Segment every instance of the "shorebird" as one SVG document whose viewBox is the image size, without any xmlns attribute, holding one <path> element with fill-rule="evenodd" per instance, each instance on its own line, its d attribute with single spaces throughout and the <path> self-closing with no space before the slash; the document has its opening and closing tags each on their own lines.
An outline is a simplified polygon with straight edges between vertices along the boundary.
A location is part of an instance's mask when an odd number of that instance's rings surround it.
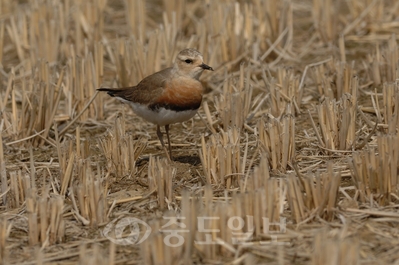
<svg viewBox="0 0 399 265">
<path fill-rule="evenodd" d="M 150 122 L 157 125 L 157 135 L 169 161 L 172 159 L 172 153 L 169 132 L 169 124 L 182 122 L 190 119 L 197 113 L 202 101 L 203 87 L 199 79 L 204 70 L 209 70 L 213 71 L 213 68 L 203 62 L 203 57 L 201 53 L 194 49 L 185 49 L 179 52 L 172 67 L 167 68 L 146 77 L 135 86 L 123 88 L 99 88 L 98 91 L 106 91 L 109 95 L 118 99 L 125 103 L 129 104 L 137 115 Z M 166 149 L 163 139 L 163 135 L 160 129 L 161 125 L 165 127 L 168 143 L 169 153 Z"/>
</svg>

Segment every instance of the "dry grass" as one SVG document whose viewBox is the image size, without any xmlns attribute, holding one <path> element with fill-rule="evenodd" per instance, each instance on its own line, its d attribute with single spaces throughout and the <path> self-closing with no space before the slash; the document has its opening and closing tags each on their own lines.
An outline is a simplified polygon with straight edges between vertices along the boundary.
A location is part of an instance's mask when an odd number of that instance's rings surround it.
<svg viewBox="0 0 399 265">
<path fill-rule="evenodd" d="M 399 174 L 399 82 L 399 52 L 397 44 L 399 5 L 395 0 L 232 1 L 138 0 L 43 1 L 1 0 L 0 6 L 0 264 L 11 264 L 205 264 L 393 264 L 399 262 Z M 201 76 L 206 92 L 200 114 L 183 124 L 172 125 L 171 130 L 175 161 L 168 163 L 152 126 L 135 116 L 129 108 L 96 91 L 99 86 L 131 86 L 152 73 L 170 65 L 178 52 L 185 47 L 197 48 L 215 71 Z"/>
</svg>

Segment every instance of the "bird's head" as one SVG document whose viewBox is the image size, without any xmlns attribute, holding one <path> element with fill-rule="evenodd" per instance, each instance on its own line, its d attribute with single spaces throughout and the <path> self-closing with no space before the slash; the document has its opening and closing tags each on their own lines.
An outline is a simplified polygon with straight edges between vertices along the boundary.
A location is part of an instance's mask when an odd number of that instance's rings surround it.
<svg viewBox="0 0 399 265">
<path fill-rule="evenodd" d="M 187 75 L 198 80 L 200 76 L 204 70 L 209 70 L 213 71 L 213 68 L 207 65 L 203 62 L 203 57 L 201 53 L 194 49 L 188 48 L 190 49 L 185 49 L 179 52 L 179 54 L 177 55 L 174 67 L 177 72 L 182 75 Z"/>
</svg>

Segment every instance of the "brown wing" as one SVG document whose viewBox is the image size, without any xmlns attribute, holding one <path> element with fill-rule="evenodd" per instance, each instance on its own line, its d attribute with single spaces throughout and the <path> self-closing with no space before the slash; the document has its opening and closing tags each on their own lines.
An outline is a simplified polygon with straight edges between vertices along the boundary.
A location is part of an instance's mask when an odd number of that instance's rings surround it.
<svg viewBox="0 0 399 265">
<path fill-rule="evenodd" d="M 140 83 L 133 87 L 119 88 L 99 88 L 98 91 L 106 91 L 110 96 L 119 98 L 133 102 L 139 102 L 143 104 L 147 104 L 151 103 L 159 97 L 162 93 L 165 88 L 165 84 L 172 74 L 172 68 L 167 68 L 162 70 L 144 78 Z"/>
</svg>

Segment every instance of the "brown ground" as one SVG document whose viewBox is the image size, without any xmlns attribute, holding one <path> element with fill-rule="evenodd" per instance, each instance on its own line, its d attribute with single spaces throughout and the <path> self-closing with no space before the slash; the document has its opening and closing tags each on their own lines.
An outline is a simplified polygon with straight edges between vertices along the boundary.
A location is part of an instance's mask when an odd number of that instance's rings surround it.
<svg viewBox="0 0 399 265">
<path fill-rule="evenodd" d="M 0 259 L 2 264 L 343 264 L 399 264 L 399 155 L 398 113 L 399 93 L 397 82 L 399 52 L 397 44 L 399 5 L 395 0 L 325 1 L 182 1 L 127 1 L 117 0 L 25 1 L 1 0 L 0 5 L 0 140 Z M 216 69 L 201 76 L 206 92 L 199 114 L 186 123 L 170 125 L 174 159 L 168 163 L 156 135 L 155 126 L 137 117 L 129 107 L 104 94 L 95 94 L 98 86 L 118 87 L 135 85 L 145 76 L 171 65 L 176 54 L 185 47 L 193 47 L 203 53 L 205 62 Z M 175 248 L 165 244 L 166 229 L 182 229 L 177 224 L 164 228 L 169 218 L 181 218 L 178 222 L 185 225 L 184 244 Z M 121 244 L 131 231 L 139 230 L 141 239 L 150 226 L 152 232 L 142 244 Z M 253 237 L 236 244 L 233 232 L 251 232 L 248 216 L 254 217 Z M 266 232 L 265 217 L 275 224 L 285 217 L 287 230 L 283 232 L 276 227 Z M 199 221 L 203 216 L 219 218 L 204 225 L 213 232 L 202 232 Z M 228 221 L 241 217 L 245 226 L 235 231 Z M 144 221 L 148 226 L 122 223 L 132 219 Z M 206 234 L 217 244 L 200 244 Z M 117 235 L 117 224 L 124 228 L 122 236 Z"/>
</svg>

